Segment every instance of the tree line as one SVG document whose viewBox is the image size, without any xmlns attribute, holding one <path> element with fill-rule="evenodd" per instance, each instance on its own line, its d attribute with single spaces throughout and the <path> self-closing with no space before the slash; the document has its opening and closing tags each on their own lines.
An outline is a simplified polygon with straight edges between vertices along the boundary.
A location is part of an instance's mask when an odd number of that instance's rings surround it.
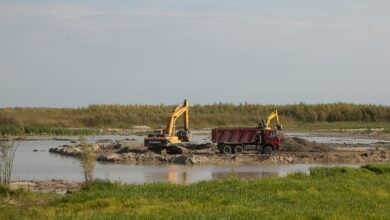
<svg viewBox="0 0 390 220">
<path fill-rule="evenodd" d="M 190 106 L 190 122 L 192 127 L 205 127 L 235 125 L 252 125 L 257 123 L 262 119 L 267 117 L 273 110 L 277 109 L 283 121 L 313 122 L 390 122 L 390 106 L 384 105 L 369 105 L 342 103 L 320 104 L 309 104 L 271 105 L 251 104 L 245 103 L 237 104 L 215 103 L 214 104 L 200 105 L 198 104 Z M 25 126 L 57 127 L 66 128 L 103 128 L 107 127 L 118 128 L 127 128 L 137 125 L 145 125 L 154 127 L 166 124 L 168 117 L 176 106 L 170 105 L 145 105 L 138 104 L 134 105 L 92 105 L 82 108 L 0 108 L 0 126 L 14 126 L 18 127 Z"/>
</svg>

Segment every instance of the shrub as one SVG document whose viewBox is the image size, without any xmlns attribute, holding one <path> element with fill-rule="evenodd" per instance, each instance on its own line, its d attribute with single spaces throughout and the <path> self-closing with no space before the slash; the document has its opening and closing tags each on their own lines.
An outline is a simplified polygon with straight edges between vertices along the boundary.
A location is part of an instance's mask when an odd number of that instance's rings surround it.
<svg viewBox="0 0 390 220">
<path fill-rule="evenodd" d="M 12 171 L 13 167 L 13 163 L 17 146 L 13 140 L 11 142 L 7 141 L 4 139 L 5 140 L 0 140 L 0 184 L 4 186 L 9 186 L 11 179 Z"/>
<path fill-rule="evenodd" d="M 80 163 L 83 170 L 84 177 L 86 185 L 87 184 L 92 184 L 93 182 L 93 177 L 95 166 L 96 161 L 96 157 L 94 149 L 92 144 L 88 144 L 85 138 L 81 137 L 81 142 L 79 146 L 81 150 L 81 152 Z"/>
</svg>

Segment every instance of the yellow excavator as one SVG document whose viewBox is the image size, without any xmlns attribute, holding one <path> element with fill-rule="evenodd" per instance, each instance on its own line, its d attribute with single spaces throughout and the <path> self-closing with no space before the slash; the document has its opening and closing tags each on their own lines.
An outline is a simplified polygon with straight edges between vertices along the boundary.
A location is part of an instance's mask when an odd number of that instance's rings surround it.
<svg viewBox="0 0 390 220">
<path fill-rule="evenodd" d="M 167 123 L 166 129 L 159 129 L 155 130 L 153 134 L 149 134 L 147 138 L 144 139 L 144 145 L 150 149 L 163 149 L 171 145 L 190 141 L 191 135 L 189 128 L 189 102 L 185 99 L 183 104 L 177 106 L 171 115 L 168 120 L 168 125 Z M 183 115 L 184 127 L 183 129 L 176 132 L 176 122 L 178 118 Z"/>
<path fill-rule="evenodd" d="M 269 116 L 268 115 L 267 122 L 264 122 L 264 120 L 262 120 L 262 126 L 264 129 L 265 130 L 272 130 L 271 125 L 271 121 L 275 118 L 276 118 L 277 126 L 277 130 L 282 130 L 282 126 L 279 120 L 279 118 L 278 111 L 277 110 L 273 111 Z"/>
</svg>

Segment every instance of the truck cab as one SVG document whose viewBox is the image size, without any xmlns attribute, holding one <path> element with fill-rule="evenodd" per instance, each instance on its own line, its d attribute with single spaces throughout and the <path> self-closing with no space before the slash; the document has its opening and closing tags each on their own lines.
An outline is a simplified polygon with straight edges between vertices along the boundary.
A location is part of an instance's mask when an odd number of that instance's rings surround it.
<svg viewBox="0 0 390 220">
<path fill-rule="evenodd" d="M 261 131 L 261 145 L 264 146 L 269 146 L 273 149 L 271 150 L 279 150 L 280 148 L 280 138 L 278 134 L 277 130 L 273 129 L 265 129 Z"/>
</svg>

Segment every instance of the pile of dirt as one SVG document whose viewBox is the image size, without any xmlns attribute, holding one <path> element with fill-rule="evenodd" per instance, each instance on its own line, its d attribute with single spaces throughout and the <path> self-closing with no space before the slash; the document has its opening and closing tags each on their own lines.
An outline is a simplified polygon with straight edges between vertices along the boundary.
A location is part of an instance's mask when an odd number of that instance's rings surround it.
<svg viewBox="0 0 390 220">
<path fill-rule="evenodd" d="M 81 156 L 82 151 L 79 144 L 73 146 L 69 145 L 65 145 L 58 147 L 50 148 L 49 151 L 51 153 L 56 153 L 68 156 L 77 156 L 75 157 Z M 102 154 L 113 151 L 118 151 L 122 149 L 123 148 L 121 143 L 115 142 L 106 142 L 104 143 L 100 143 L 92 144 L 92 147 L 95 153 L 100 154 Z"/>
<path fill-rule="evenodd" d="M 323 144 L 320 144 L 316 142 L 312 142 L 296 137 L 282 136 L 281 139 L 281 151 L 288 152 L 327 152 L 333 149 L 330 145 Z"/>
<path fill-rule="evenodd" d="M 320 144 L 295 137 L 281 136 L 282 146 L 280 151 L 276 151 L 271 154 L 260 154 L 256 151 L 247 151 L 241 154 L 226 154 L 220 153 L 215 145 L 209 144 L 196 145 L 194 144 L 189 144 L 185 146 L 176 146 L 182 152 L 178 154 L 158 153 L 154 152 L 143 146 L 143 142 L 126 141 L 102 143 L 94 144 L 93 147 L 98 161 L 122 163 L 127 164 L 164 164 L 169 163 L 193 165 L 211 165 L 215 164 L 226 165 L 253 164 L 286 164 L 309 163 L 357 163 L 380 162 L 386 162 L 390 161 L 390 149 L 383 147 L 379 147 L 375 148 L 371 146 L 357 148 L 355 145 L 341 147 L 336 144 Z M 81 147 L 77 145 L 73 146 L 65 145 L 57 148 L 50 148 L 50 152 L 64 155 L 77 157 L 81 155 Z"/>
</svg>

